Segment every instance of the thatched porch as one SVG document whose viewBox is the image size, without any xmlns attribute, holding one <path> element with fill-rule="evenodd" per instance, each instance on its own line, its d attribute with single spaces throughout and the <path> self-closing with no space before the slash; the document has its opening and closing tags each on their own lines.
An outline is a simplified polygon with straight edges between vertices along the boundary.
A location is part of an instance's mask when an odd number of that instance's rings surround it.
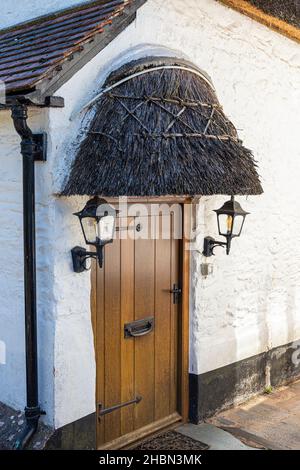
<svg viewBox="0 0 300 470">
<path fill-rule="evenodd" d="M 255 161 L 250 150 L 244 147 L 238 137 L 236 129 L 226 116 L 218 100 L 209 77 L 194 65 L 181 59 L 161 57 L 143 59 L 129 63 L 109 76 L 104 86 L 104 91 L 93 104 L 95 113 L 84 138 L 80 145 L 69 177 L 61 194 L 66 196 L 77 195 L 100 195 L 108 197 L 129 196 L 199 195 L 227 194 L 246 195 L 263 193 L 256 169 Z"/>
</svg>

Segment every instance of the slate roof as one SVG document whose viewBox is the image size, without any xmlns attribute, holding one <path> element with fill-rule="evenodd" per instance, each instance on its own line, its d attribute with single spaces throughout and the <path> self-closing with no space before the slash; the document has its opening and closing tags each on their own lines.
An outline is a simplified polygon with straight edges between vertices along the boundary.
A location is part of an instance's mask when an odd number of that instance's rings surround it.
<svg viewBox="0 0 300 470">
<path fill-rule="evenodd" d="M 34 97 L 37 101 L 45 92 L 49 95 L 55 91 L 80 68 L 101 50 L 131 22 L 135 19 L 136 11 L 146 0 L 98 0 L 49 15 L 0 31 L 0 80 L 5 82 L 7 94 L 25 94 L 38 90 Z"/>
</svg>

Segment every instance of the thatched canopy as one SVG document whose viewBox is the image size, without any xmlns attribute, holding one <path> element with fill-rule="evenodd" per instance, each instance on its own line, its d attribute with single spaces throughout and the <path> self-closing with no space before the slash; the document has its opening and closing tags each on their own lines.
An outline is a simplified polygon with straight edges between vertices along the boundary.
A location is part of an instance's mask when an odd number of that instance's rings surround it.
<svg viewBox="0 0 300 470">
<path fill-rule="evenodd" d="M 239 140 L 235 128 L 225 115 L 208 78 L 192 64 L 183 60 L 161 57 L 144 59 L 130 63 L 110 75 L 104 87 L 106 91 L 94 102 L 95 113 L 85 137 L 79 146 L 70 174 L 62 195 L 99 195 L 108 197 L 129 196 L 198 195 L 229 194 L 260 194 L 262 190 L 251 151 L 245 148 Z M 151 72 L 140 74 L 140 72 L 151 68 Z"/>
</svg>

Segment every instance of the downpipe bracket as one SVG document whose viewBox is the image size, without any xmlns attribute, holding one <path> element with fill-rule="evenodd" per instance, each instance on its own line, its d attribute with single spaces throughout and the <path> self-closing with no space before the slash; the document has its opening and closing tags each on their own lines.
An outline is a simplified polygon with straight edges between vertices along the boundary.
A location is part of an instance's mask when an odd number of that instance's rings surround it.
<svg viewBox="0 0 300 470">
<path fill-rule="evenodd" d="M 46 412 L 42 410 L 40 406 L 34 407 L 27 407 L 26 405 L 25 410 L 25 416 L 26 420 L 30 420 L 39 419 L 41 415 L 45 415 L 46 413 Z"/>
<path fill-rule="evenodd" d="M 47 133 L 40 133 L 34 134 L 33 132 L 32 136 L 21 141 L 21 152 L 23 156 L 31 158 L 32 157 L 34 162 L 47 162 Z"/>
<path fill-rule="evenodd" d="M 33 154 L 35 163 L 36 162 L 46 162 L 47 160 L 47 135 L 44 131 L 43 133 L 33 133 L 32 136 L 35 146 Z"/>
</svg>

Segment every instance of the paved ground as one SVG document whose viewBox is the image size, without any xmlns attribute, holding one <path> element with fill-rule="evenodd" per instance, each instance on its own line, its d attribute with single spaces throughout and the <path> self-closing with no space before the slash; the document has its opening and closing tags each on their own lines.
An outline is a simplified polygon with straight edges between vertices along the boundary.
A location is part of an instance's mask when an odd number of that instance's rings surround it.
<svg viewBox="0 0 300 470">
<path fill-rule="evenodd" d="M 300 380 L 287 386 L 277 389 L 270 394 L 266 394 L 255 398 L 244 404 L 223 412 L 210 419 L 209 422 L 198 425 L 187 424 L 175 429 L 183 434 L 209 445 L 211 450 L 242 450 L 267 449 L 300 450 Z M 24 418 L 23 413 L 16 412 L 8 407 L 0 404 L 0 449 L 8 449 L 12 448 L 18 433 L 24 427 Z M 41 424 L 38 433 L 32 442 L 30 447 L 34 449 L 42 449 L 50 430 Z"/>
<path fill-rule="evenodd" d="M 253 448 L 248 446 L 244 444 L 238 439 L 229 433 L 211 424 L 205 423 L 197 425 L 189 424 L 178 427 L 176 431 L 208 445 L 209 445 L 209 450 L 254 450 Z"/>
<path fill-rule="evenodd" d="M 13 449 L 17 438 L 24 428 L 25 424 L 24 412 L 16 411 L 9 407 L 0 403 L 0 450 L 9 450 Z M 38 450 L 43 449 L 46 442 L 51 434 L 51 430 L 40 422 L 39 426 L 38 431 L 34 436 L 28 448 L 31 449 Z"/>
<path fill-rule="evenodd" d="M 208 421 L 211 424 L 230 432 L 231 434 L 249 445 L 254 445 L 261 448 L 289 450 L 300 450 L 300 381 L 296 381 L 288 386 L 277 389 L 270 394 L 260 396 L 251 400 L 244 404 L 223 412 Z"/>
</svg>

